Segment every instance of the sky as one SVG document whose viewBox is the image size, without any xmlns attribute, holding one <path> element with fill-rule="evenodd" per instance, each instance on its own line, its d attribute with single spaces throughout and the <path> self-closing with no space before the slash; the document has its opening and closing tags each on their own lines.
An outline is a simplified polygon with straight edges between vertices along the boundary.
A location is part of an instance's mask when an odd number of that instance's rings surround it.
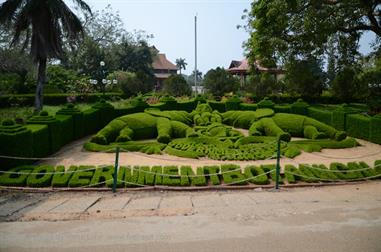
<svg viewBox="0 0 381 252">
<path fill-rule="evenodd" d="M 194 39 L 194 17 L 197 13 L 197 22 L 198 68 L 204 75 L 210 68 L 223 67 L 227 68 L 232 60 L 241 60 L 244 56 L 244 50 L 241 45 L 248 39 L 248 33 L 243 29 L 237 29 L 236 26 L 245 24 L 241 18 L 244 9 L 250 9 L 251 0 L 86 0 L 93 10 L 99 10 L 104 9 L 109 3 L 114 11 L 118 11 L 125 25 L 125 29 L 130 32 L 134 30 L 144 30 L 149 34 L 153 34 L 154 38 L 150 40 L 150 44 L 155 46 L 161 53 L 165 53 L 168 59 L 174 63 L 177 58 L 185 58 L 188 65 L 183 73 L 190 74 L 194 69 L 195 64 Z M 366 34 L 360 42 L 360 52 L 366 53 L 370 51 L 369 43 L 375 38 L 372 34 Z"/>
</svg>

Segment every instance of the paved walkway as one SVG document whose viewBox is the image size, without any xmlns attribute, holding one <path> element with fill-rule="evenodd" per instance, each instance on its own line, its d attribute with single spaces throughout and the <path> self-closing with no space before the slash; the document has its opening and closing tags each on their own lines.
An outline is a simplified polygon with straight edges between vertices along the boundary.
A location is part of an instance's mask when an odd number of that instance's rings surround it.
<svg viewBox="0 0 381 252">
<path fill-rule="evenodd" d="M 0 193 L 0 251 L 193 251 L 357 251 L 381 251 L 381 181 L 372 181 L 367 183 L 317 188 L 301 188 L 278 192 L 253 190 L 241 191 L 197 192 L 133 192 L 113 194 L 109 192 L 93 192 L 89 193 L 69 192 L 38 194 Z"/>
</svg>

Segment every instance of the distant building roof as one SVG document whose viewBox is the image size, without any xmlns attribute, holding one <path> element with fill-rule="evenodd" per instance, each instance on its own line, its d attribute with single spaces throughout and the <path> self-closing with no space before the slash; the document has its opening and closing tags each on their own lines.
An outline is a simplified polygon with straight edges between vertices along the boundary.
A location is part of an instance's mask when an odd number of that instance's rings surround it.
<svg viewBox="0 0 381 252">
<path fill-rule="evenodd" d="M 242 61 L 233 60 L 230 65 L 227 71 L 228 71 L 233 74 L 246 74 L 249 72 L 250 68 L 250 66 L 247 59 L 243 59 Z M 283 69 L 275 68 L 268 68 L 261 66 L 259 61 L 257 59 L 254 64 L 255 70 L 261 72 L 266 72 L 270 73 L 281 74 L 285 72 Z"/>
<path fill-rule="evenodd" d="M 175 65 L 167 59 L 165 54 L 161 53 L 158 53 L 154 60 L 152 64 L 154 70 L 178 70 L 177 66 Z"/>
</svg>

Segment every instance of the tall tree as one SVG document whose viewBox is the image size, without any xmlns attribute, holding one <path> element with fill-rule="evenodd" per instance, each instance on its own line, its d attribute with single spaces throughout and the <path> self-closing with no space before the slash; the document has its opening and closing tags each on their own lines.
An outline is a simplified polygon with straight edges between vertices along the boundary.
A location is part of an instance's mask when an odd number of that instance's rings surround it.
<svg viewBox="0 0 381 252">
<path fill-rule="evenodd" d="M 323 54 L 330 37 L 335 34 L 340 37 L 340 47 L 344 54 L 352 54 L 358 50 L 358 45 L 359 39 L 364 32 L 368 31 L 376 34 L 377 39 L 381 37 L 381 5 L 379 0 L 360 1 L 336 0 L 324 0 L 320 1 L 310 0 L 253 0 L 251 11 L 246 16 L 248 23 L 247 27 L 250 32 L 250 37 L 247 43 L 247 48 L 249 52 L 249 59 L 253 62 L 258 59 L 266 66 L 272 66 L 279 62 L 285 61 L 292 56 L 294 58 L 301 55 L 305 57 L 311 55 L 317 58 Z"/>
<path fill-rule="evenodd" d="M 30 44 L 30 52 L 34 60 L 38 65 L 38 72 L 35 101 L 35 107 L 36 111 L 42 110 L 43 104 L 43 91 L 46 80 L 46 75 L 47 59 L 54 58 L 60 59 L 63 55 L 63 37 L 67 38 L 69 42 L 78 40 L 83 34 L 83 28 L 80 20 L 70 9 L 63 0 L 8 0 L 0 5 L 0 23 L 5 24 L 13 31 L 13 37 L 12 44 L 18 44 L 21 34 L 25 34 L 23 44 L 26 46 Z M 72 0 L 82 11 L 92 13 L 90 8 L 83 0 Z"/>
<path fill-rule="evenodd" d="M 239 87 L 239 83 L 238 79 L 233 76 L 223 68 L 217 67 L 216 69 L 212 69 L 207 72 L 204 79 L 203 84 L 206 89 L 214 95 L 217 96 L 223 96 L 225 93 L 237 91 Z"/>
<path fill-rule="evenodd" d="M 176 66 L 179 68 L 180 72 L 180 76 L 181 74 L 181 70 L 184 69 L 185 71 L 186 67 L 187 63 L 186 63 L 184 58 L 178 58 L 180 59 L 176 59 Z"/>
</svg>

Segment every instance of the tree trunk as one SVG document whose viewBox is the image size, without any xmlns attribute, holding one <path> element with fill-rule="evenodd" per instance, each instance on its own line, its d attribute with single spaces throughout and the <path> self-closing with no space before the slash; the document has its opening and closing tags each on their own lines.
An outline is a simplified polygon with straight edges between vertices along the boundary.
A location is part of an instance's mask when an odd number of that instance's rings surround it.
<svg viewBox="0 0 381 252">
<path fill-rule="evenodd" d="M 38 74 L 36 90 L 35 99 L 35 111 L 38 112 L 42 110 L 43 106 L 43 91 L 46 80 L 46 68 L 47 60 L 46 58 L 44 59 L 40 59 L 38 63 Z"/>
</svg>

